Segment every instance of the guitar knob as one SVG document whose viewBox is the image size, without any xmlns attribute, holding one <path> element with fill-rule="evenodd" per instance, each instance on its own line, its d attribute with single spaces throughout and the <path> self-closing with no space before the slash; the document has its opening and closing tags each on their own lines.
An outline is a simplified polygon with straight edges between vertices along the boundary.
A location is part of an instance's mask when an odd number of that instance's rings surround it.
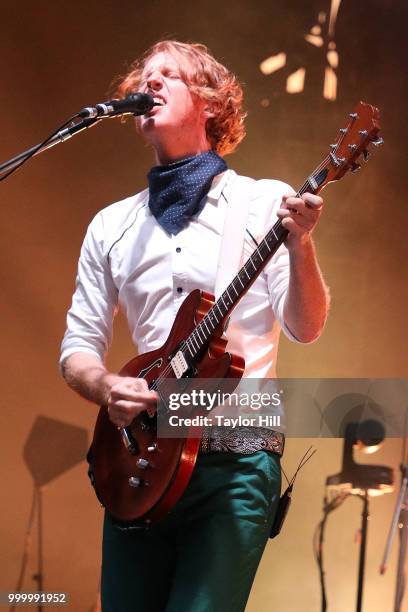
<svg viewBox="0 0 408 612">
<path fill-rule="evenodd" d="M 137 460 L 136 465 L 141 469 L 146 469 L 149 465 L 149 461 L 143 458 L 141 458 Z"/>
<path fill-rule="evenodd" d="M 142 483 L 142 481 L 141 479 L 137 477 L 131 476 L 128 481 L 129 485 L 134 488 L 140 487 Z"/>
</svg>

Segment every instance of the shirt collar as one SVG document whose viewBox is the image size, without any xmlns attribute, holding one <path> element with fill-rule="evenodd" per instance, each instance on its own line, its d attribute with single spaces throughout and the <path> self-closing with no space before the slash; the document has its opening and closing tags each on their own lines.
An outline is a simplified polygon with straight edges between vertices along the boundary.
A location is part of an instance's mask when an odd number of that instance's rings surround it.
<svg viewBox="0 0 408 612">
<path fill-rule="evenodd" d="M 208 190 L 207 199 L 214 204 L 216 204 L 220 198 L 222 193 L 227 185 L 231 179 L 235 174 L 234 170 L 229 169 L 221 173 L 214 178 L 212 184 L 209 191 Z"/>
</svg>

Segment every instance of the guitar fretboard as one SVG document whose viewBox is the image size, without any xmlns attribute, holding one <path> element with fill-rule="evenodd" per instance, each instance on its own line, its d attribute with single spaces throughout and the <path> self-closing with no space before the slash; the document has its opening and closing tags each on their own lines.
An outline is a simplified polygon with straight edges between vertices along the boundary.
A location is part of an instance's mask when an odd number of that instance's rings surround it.
<svg viewBox="0 0 408 612">
<path fill-rule="evenodd" d="M 210 309 L 206 315 L 186 339 L 184 346 L 191 358 L 196 357 L 207 345 L 215 329 L 228 318 L 237 304 L 287 237 L 288 233 L 279 219 L 269 231 L 225 290 Z M 304 192 L 317 193 L 327 177 L 327 165 L 331 161 L 327 157 L 322 163 L 308 178 L 298 191 L 296 196 L 301 196 Z"/>
</svg>

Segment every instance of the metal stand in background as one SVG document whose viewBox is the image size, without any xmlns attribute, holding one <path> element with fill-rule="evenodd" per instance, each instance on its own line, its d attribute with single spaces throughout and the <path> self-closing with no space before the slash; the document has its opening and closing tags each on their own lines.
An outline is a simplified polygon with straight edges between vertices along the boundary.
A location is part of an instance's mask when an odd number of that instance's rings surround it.
<svg viewBox="0 0 408 612">
<path fill-rule="evenodd" d="M 363 501 L 362 519 L 361 528 L 360 556 L 359 559 L 358 586 L 357 601 L 356 612 L 361 612 L 362 608 L 363 589 L 364 583 L 365 565 L 367 534 L 368 527 L 369 507 L 369 499 L 368 490 L 365 490 L 364 493 L 360 496 Z"/>
<path fill-rule="evenodd" d="M 344 439 L 342 469 L 340 473 L 330 476 L 326 480 L 326 487 L 336 492 L 357 496 L 363 501 L 361 528 L 361 536 L 359 560 L 358 581 L 356 612 L 362 612 L 363 593 L 365 567 L 370 495 L 379 495 L 393 491 L 393 469 L 387 466 L 362 464 L 355 462 L 353 454 L 354 448 L 364 452 L 369 452 L 378 448 L 384 438 L 385 430 L 380 422 L 373 420 L 367 420 L 360 422 L 349 422 L 345 428 Z M 323 568 L 320 573 L 324 577 Z"/>
<path fill-rule="evenodd" d="M 396 503 L 390 528 L 380 569 L 380 573 L 384 575 L 387 569 L 387 563 L 393 540 L 399 526 L 399 541 L 400 539 L 399 549 L 394 607 L 394 612 L 401 612 L 406 583 L 405 566 L 407 554 L 408 536 L 408 463 L 400 465 L 401 475 L 401 484 L 399 494 Z"/>
<path fill-rule="evenodd" d="M 32 577 L 36 583 L 38 592 L 42 594 L 44 586 L 44 562 L 43 545 L 44 541 L 42 492 L 46 485 L 72 467 L 84 460 L 88 445 L 88 433 L 86 429 L 43 416 L 39 416 L 34 423 L 23 449 L 23 457 L 34 481 L 33 500 L 25 536 L 24 549 L 18 580 L 14 592 L 23 591 L 25 573 L 28 562 L 32 528 L 37 519 L 37 568 L 35 573 Z M 42 612 L 44 606 L 39 601 L 38 612 Z M 10 612 L 15 609 L 15 605 L 10 606 Z"/>
</svg>

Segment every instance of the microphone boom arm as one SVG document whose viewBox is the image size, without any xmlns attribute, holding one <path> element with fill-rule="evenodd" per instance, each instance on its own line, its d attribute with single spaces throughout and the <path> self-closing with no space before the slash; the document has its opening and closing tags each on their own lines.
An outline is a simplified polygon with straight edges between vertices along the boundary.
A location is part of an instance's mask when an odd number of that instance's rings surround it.
<svg viewBox="0 0 408 612">
<path fill-rule="evenodd" d="M 10 170 L 26 158 L 37 155 L 59 143 L 64 142 L 81 131 L 94 125 L 102 119 L 102 117 L 95 118 L 90 118 L 84 119 L 69 127 L 61 130 L 56 134 L 40 148 L 38 144 L 12 158 L 0 165 L 0 173 Z"/>
</svg>

